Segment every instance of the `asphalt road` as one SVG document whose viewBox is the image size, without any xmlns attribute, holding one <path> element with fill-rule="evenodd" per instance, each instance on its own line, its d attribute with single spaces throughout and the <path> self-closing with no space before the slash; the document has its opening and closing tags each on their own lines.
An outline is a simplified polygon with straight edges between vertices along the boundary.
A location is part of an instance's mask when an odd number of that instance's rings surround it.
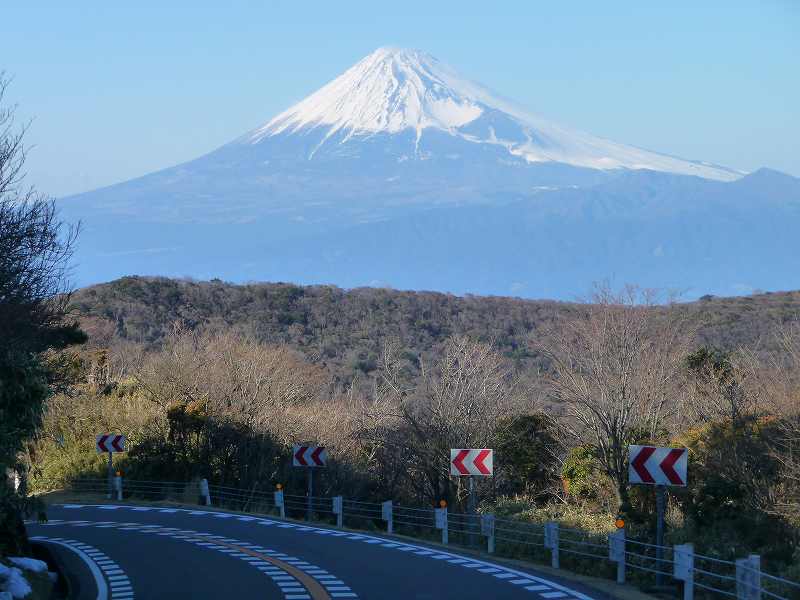
<svg viewBox="0 0 800 600">
<path fill-rule="evenodd" d="M 273 519 L 219 511 L 148 507 L 122 504 L 92 505 L 64 504 L 49 507 L 47 524 L 29 524 L 29 534 L 44 544 L 73 572 L 74 586 L 86 600 L 186 598 L 199 599 L 251 598 L 285 600 L 330 600 L 336 598 L 359 598 L 364 600 L 509 599 L 548 600 L 606 600 L 605 594 L 531 571 L 524 571 L 416 543 Z"/>
</svg>

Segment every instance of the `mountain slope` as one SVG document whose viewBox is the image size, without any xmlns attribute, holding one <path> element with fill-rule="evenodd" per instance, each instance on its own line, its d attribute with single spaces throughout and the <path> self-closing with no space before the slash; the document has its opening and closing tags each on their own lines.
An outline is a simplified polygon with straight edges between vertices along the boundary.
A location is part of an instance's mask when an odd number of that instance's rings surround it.
<svg viewBox="0 0 800 600">
<path fill-rule="evenodd" d="M 741 293 L 753 288 L 778 289 L 800 287 L 797 270 L 800 180 L 766 169 L 744 177 L 728 169 L 649 152 L 564 128 L 532 115 L 461 76 L 432 57 L 416 51 L 381 48 L 312 95 L 255 130 L 198 159 L 130 181 L 62 200 L 64 218 L 83 221 L 76 282 L 86 284 L 132 274 L 153 274 L 234 280 L 277 280 L 357 286 L 375 283 L 413 289 L 427 288 L 460 293 L 507 294 L 572 298 L 600 279 L 690 290 L 692 295 Z"/>
<path fill-rule="evenodd" d="M 467 80 L 432 56 L 415 50 L 380 48 L 315 93 L 240 140 L 244 143 L 259 143 L 270 137 L 286 134 L 310 134 L 321 129 L 322 138 L 309 154 L 310 160 L 320 148 L 344 144 L 353 138 L 368 137 L 378 133 L 396 134 L 412 130 L 414 146 L 404 158 L 423 158 L 434 152 L 420 148 L 420 142 L 427 130 L 433 129 L 448 133 L 452 137 L 473 143 L 495 145 L 505 149 L 510 157 L 517 157 L 529 163 L 552 162 L 603 170 L 620 168 L 657 170 L 731 181 L 741 175 L 730 170 L 698 162 L 686 161 L 613 142 L 560 126 L 533 115 L 475 83 Z"/>
</svg>

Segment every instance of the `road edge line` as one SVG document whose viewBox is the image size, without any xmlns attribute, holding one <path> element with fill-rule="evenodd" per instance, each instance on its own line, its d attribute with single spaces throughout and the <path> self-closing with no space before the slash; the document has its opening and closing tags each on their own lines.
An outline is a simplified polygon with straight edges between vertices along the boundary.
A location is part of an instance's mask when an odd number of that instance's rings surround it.
<svg viewBox="0 0 800 600">
<path fill-rule="evenodd" d="M 67 543 L 52 539 L 45 536 L 34 536 L 30 538 L 32 540 L 59 545 L 68 549 L 78 555 L 89 568 L 95 580 L 98 590 L 97 600 L 108 600 L 108 586 L 104 576 L 95 562 L 82 550 Z"/>
</svg>

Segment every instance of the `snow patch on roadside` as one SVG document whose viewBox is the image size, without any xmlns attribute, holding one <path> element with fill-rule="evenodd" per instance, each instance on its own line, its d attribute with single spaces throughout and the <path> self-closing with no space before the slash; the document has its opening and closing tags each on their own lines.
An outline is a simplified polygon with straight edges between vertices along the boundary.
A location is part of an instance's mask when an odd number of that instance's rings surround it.
<svg viewBox="0 0 800 600">
<path fill-rule="evenodd" d="M 4 592 L 12 598 L 23 598 L 31 594 L 32 589 L 19 568 L 15 567 L 9 567 L 0 562 L 0 600 Z"/>
<path fill-rule="evenodd" d="M 14 565 L 23 569 L 38 573 L 47 571 L 48 569 L 47 564 L 43 561 L 26 557 L 8 557 L 8 560 L 14 564 Z"/>
</svg>

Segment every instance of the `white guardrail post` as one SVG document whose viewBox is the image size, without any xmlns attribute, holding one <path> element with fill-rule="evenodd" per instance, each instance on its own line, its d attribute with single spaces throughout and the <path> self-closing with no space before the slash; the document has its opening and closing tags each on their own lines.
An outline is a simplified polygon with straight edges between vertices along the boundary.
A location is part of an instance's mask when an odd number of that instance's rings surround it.
<svg viewBox="0 0 800 600">
<path fill-rule="evenodd" d="M 275 506 L 279 509 L 279 513 L 281 518 L 285 518 L 284 494 L 283 490 L 278 490 L 274 492 L 274 502 Z"/>
<path fill-rule="evenodd" d="M 440 529 L 442 532 L 442 544 L 448 544 L 448 508 L 436 508 L 434 516 L 435 518 L 435 525 L 436 529 Z"/>
<path fill-rule="evenodd" d="M 393 532 L 393 504 L 391 500 L 389 500 L 382 503 L 381 508 L 382 519 L 387 523 L 387 533 L 392 534 Z"/>
<path fill-rule="evenodd" d="M 617 564 L 616 582 L 619 584 L 624 584 L 626 575 L 626 536 L 624 527 L 609 535 L 609 559 Z"/>
<path fill-rule="evenodd" d="M 559 523 L 550 521 L 552 522 L 546 522 L 544 531 L 545 535 L 545 547 L 551 549 L 551 564 L 552 568 L 559 569 Z"/>
<path fill-rule="evenodd" d="M 336 515 L 337 525 L 338 529 L 343 527 L 343 496 L 336 496 L 332 498 L 332 512 Z"/>
<path fill-rule="evenodd" d="M 694 596 L 694 551 L 693 544 L 689 543 L 674 546 L 674 553 L 673 572 L 674 578 L 683 582 L 683 600 L 693 600 Z"/>
<path fill-rule="evenodd" d="M 495 551 L 495 514 L 481 514 L 481 532 L 487 539 L 487 552 L 492 555 Z"/>
<path fill-rule="evenodd" d="M 122 488 L 122 476 L 116 475 L 114 479 L 114 487 L 117 501 L 122 501 L 123 497 Z"/>
<path fill-rule="evenodd" d="M 200 479 L 199 486 L 201 503 L 207 506 L 211 506 L 211 500 L 209 486 L 207 479 Z"/>
<path fill-rule="evenodd" d="M 736 580 L 737 598 L 740 600 L 761 600 L 762 593 L 761 582 L 760 555 L 751 555 L 747 558 L 736 560 Z"/>
</svg>

